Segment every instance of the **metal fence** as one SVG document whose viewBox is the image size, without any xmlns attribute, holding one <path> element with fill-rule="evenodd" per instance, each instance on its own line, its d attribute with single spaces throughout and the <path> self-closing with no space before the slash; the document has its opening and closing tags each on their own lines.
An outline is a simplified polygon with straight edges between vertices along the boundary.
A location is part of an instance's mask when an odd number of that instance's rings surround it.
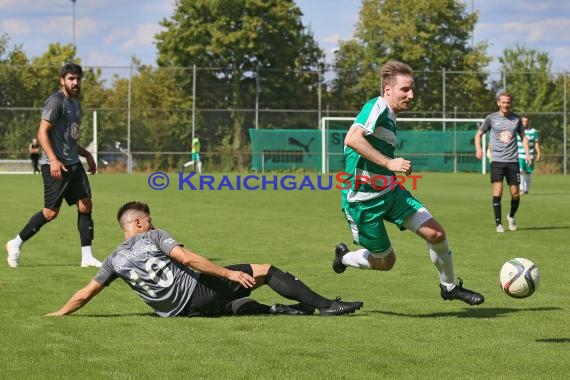
<svg viewBox="0 0 570 380">
<path fill-rule="evenodd" d="M 84 67 L 85 70 L 97 70 L 104 82 L 102 91 L 113 92 L 108 97 L 96 93 L 87 76 L 84 80 L 82 102 L 84 113 L 81 144 L 87 147 L 92 141 L 96 125 L 99 159 L 107 162 L 108 167 L 118 171 L 165 169 L 177 169 L 188 157 L 191 136 L 199 135 L 202 142 L 202 154 L 211 170 L 235 170 L 238 166 L 247 168 L 251 160 L 247 130 L 251 128 L 300 128 L 317 129 L 323 116 L 355 116 L 359 109 L 342 109 L 330 94 L 334 73 L 331 68 L 323 72 L 305 73 L 313 79 L 301 95 L 277 97 L 267 89 L 266 82 L 275 72 L 251 73 L 251 80 L 244 82 L 239 102 L 223 98 L 223 94 L 230 94 L 234 89 L 204 80 L 213 72 L 212 68 L 138 68 L 132 67 Z M 27 143 L 36 135 L 43 102 L 48 95 L 57 89 L 57 69 L 32 66 L 19 67 L 0 65 L 0 78 L 13 77 L 33 78 L 40 77 L 50 78 L 51 82 L 31 88 L 26 96 L 10 96 L 10 90 L 0 89 L 0 159 L 27 159 Z M 568 73 L 553 73 L 550 78 L 553 85 L 552 91 L 559 95 L 556 104 L 545 104 L 544 108 L 524 113 L 530 116 L 532 126 L 539 130 L 545 159 L 543 171 L 567 174 L 568 102 L 567 95 Z M 429 112 L 417 107 L 401 115 L 407 118 L 482 118 L 482 112 L 461 104 L 457 89 L 453 87 L 458 76 L 468 76 L 475 80 L 484 76 L 490 89 L 490 82 L 499 83 L 508 91 L 513 73 L 490 72 L 486 73 L 455 72 L 443 70 L 416 74 L 417 82 L 427 81 L 438 97 L 441 109 Z M 241 124 L 244 149 L 238 152 L 232 149 L 236 119 Z M 531 80 L 544 81 L 544 75 L 527 73 Z M 488 113 L 497 110 L 492 97 L 488 104 Z M 516 109 L 518 95 L 514 93 Z M 445 125 L 431 127 L 445 129 Z"/>
</svg>

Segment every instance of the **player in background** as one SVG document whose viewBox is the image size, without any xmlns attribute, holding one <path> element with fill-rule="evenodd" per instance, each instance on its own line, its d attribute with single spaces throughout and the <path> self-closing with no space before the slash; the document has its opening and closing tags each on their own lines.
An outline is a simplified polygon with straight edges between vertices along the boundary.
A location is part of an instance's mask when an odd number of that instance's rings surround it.
<svg viewBox="0 0 570 380">
<path fill-rule="evenodd" d="M 92 255 L 93 225 L 91 192 L 87 176 L 79 157 L 84 157 L 87 161 L 90 173 L 95 175 L 97 167 L 91 153 L 78 144 L 81 115 L 81 107 L 78 100 L 81 90 L 81 83 L 83 72 L 81 66 L 73 63 L 67 63 L 60 70 L 60 90 L 48 97 L 44 104 L 38 134 L 38 138 L 43 150 L 42 156 L 40 161 L 44 187 L 44 208 L 33 215 L 17 236 L 6 244 L 8 265 L 14 268 L 19 265 L 20 251 L 23 244 L 37 233 L 43 225 L 53 220 L 58 216 L 63 199 L 70 205 L 76 204 L 78 211 L 77 227 L 79 231 L 81 243 L 81 267 L 100 267 L 101 263 Z"/>
<path fill-rule="evenodd" d="M 38 138 L 33 138 L 32 141 L 29 146 L 29 150 L 32 168 L 33 168 L 33 174 L 39 173 L 41 172 L 39 168 L 39 163 L 41 147 L 37 139 Z"/>
<path fill-rule="evenodd" d="M 420 201 L 414 198 L 409 191 L 397 186 L 393 186 L 394 172 L 412 173 L 412 162 L 404 158 L 395 156 L 394 152 L 396 144 L 396 114 L 408 109 L 413 98 L 414 78 L 411 67 L 403 63 L 391 60 L 382 67 L 383 96 L 374 98 L 365 104 L 346 135 L 344 152 L 345 170 L 352 187 L 342 190 L 342 209 L 353 235 L 353 241 L 364 248 L 351 252 L 343 242 L 336 246 L 332 267 L 336 273 L 342 273 L 349 267 L 386 271 L 392 269 L 397 259 L 384 225 L 385 221 L 396 224 L 401 230 L 407 229 L 414 232 L 427 242 L 430 257 L 439 274 L 440 294 L 444 300 L 460 300 L 472 305 L 482 304 L 484 297 L 479 293 L 463 288 L 461 278 L 456 284 L 452 256 L 445 231 Z M 375 175 L 378 180 L 371 184 Z M 387 179 L 389 183 L 383 183 L 383 178 Z"/>
<path fill-rule="evenodd" d="M 530 122 L 528 116 L 522 116 L 521 121 L 524 129 L 524 133 L 528 140 L 530 158 L 528 165 L 525 159 L 525 153 L 521 138 L 517 136 L 517 140 L 519 156 L 519 163 L 521 176 L 520 185 L 520 192 L 527 194 L 529 193 L 532 180 L 532 174 L 534 170 L 534 162 L 540 160 L 541 154 L 538 131 L 530 126 Z"/>
<path fill-rule="evenodd" d="M 71 314 L 83 306 L 117 278 L 122 278 L 160 317 L 183 316 L 213 316 L 233 314 L 311 314 L 318 308 L 321 315 L 328 316 L 352 313 L 362 307 L 362 302 L 345 302 L 338 299 L 334 300 L 323 297 L 312 290 L 296 277 L 269 264 L 242 264 L 222 267 L 183 247 L 167 231 L 154 229 L 148 204 L 134 201 L 124 204 L 118 211 L 117 218 L 125 239 L 105 261 L 96 276 L 82 289 L 76 292 L 62 308 L 47 315 L 56 316 Z M 285 298 L 299 301 L 299 305 L 292 306 L 280 305 L 269 306 L 247 299 L 251 291 L 265 284 Z"/>
<path fill-rule="evenodd" d="M 201 160 L 200 155 L 201 144 L 199 139 L 198 136 L 197 136 L 192 139 L 191 157 L 191 161 L 186 162 L 183 166 L 183 168 L 185 168 L 189 166 L 194 165 L 198 173 L 202 173 L 202 164 Z"/>
<path fill-rule="evenodd" d="M 515 217 L 520 201 L 520 194 L 519 189 L 520 179 L 519 156 L 516 135 L 520 136 L 524 154 L 524 159 L 528 162 L 530 158 L 528 140 L 525 136 L 520 117 L 516 114 L 511 112 L 512 96 L 506 92 L 501 92 L 497 98 L 498 111 L 487 116 L 479 129 L 476 133 L 474 141 L 477 159 L 482 159 L 483 155 L 481 144 L 483 134 L 490 132 L 489 142 L 492 147 L 491 178 L 493 197 L 492 202 L 497 232 L 501 233 L 505 231 L 502 225 L 501 200 L 503 189 L 503 179 L 505 179 L 510 188 L 511 198 L 511 206 L 507 218 L 510 230 L 514 232 L 517 228 Z"/>
</svg>

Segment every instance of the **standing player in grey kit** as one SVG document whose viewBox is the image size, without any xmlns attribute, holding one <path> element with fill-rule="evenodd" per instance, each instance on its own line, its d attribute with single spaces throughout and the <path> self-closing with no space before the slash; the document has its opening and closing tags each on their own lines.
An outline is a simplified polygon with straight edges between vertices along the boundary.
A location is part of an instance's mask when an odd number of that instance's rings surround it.
<svg viewBox="0 0 570 380">
<path fill-rule="evenodd" d="M 60 81 L 61 89 L 54 93 L 45 101 L 38 133 L 38 138 L 43 149 L 42 157 L 40 161 L 44 187 L 44 208 L 40 211 L 33 215 L 17 236 L 6 244 L 8 266 L 15 268 L 19 266 L 20 250 L 24 242 L 28 240 L 38 232 L 43 225 L 55 219 L 58 215 L 63 199 L 70 205 L 76 204 L 78 211 L 77 225 L 80 237 L 82 258 L 80 267 L 100 267 L 101 263 L 93 257 L 91 247 L 94 233 L 93 229 L 91 192 L 88 179 L 79 156 L 85 157 L 91 174 L 96 174 L 96 164 L 90 152 L 78 145 L 81 108 L 78 98 L 81 90 L 81 83 L 83 72 L 81 66 L 73 63 L 67 63 L 60 70 Z"/>
<path fill-rule="evenodd" d="M 490 130 L 490 137 L 489 142 L 492 148 L 491 177 L 493 196 L 493 208 L 497 232 L 504 232 L 501 219 L 501 200 L 503 189 L 503 179 L 505 178 L 510 188 L 511 198 L 511 204 L 510 211 L 507 215 L 510 230 L 514 232 L 517 228 L 515 220 L 515 214 L 519 206 L 520 198 L 519 186 L 520 179 L 519 157 L 516 134 L 520 136 L 526 157 L 526 161 L 530 163 L 529 145 L 519 115 L 511 112 L 512 96 L 506 92 L 501 92 L 497 98 L 498 111 L 487 116 L 475 136 L 476 157 L 482 160 L 483 154 L 481 143 L 483 134 Z"/>
<path fill-rule="evenodd" d="M 125 239 L 104 262 L 98 273 L 86 286 L 75 293 L 61 309 L 47 315 L 56 316 L 71 314 L 83 306 L 117 278 L 122 278 L 160 317 L 183 316 L 189 317 L 200 316 L 215 316 L 232 314 L 312 314 L 318 308 L 321 315 L 328 316 L 353 313 L 362 307 L 362 302 L 348 302 L 328 299 L 316 293 L 296 277 L 269 264 L 242 264 L 222 267 L 185 248 L 164 230 L 157 230 L 153 227 L 148 205 L 141 202 L 133 201 L 125 204 L 118 211 L 117 218 Z M 265 284 L 282 296 L 300 302 L 298 305 L 263 305 L 247 298 L 253 290 Z"/>
</svg>

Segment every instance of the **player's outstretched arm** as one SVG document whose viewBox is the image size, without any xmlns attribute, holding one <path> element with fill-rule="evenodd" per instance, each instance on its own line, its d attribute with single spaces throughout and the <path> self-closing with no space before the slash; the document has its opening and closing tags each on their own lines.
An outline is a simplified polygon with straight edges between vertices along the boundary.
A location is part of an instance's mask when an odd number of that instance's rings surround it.
<svg viewBox="0 0 570 380">
<path fill-rule="evenodd" d="M 71 314 L 79 309 L 85 305 L 103 289 L 103 286 L 94 280 L 92 280 L 89 284 L 75 293 L 67 302 L 62 308 L 54 312 L 48 314 L 45 316 L 61 316 Z"/>
<path fill-rule="evenodd" d="M 247 288 L 252 288 L 255 284 L 255 279 L 247 273 L 238 271 L 233 271 L 218 265 L 210 261 L 204 257 L 179 246 L 176 246 L 171 250 L 170 255 L 171 258 L 202 273 L 204 273 L 238 282 L 243 286 Z"/>
</svg>

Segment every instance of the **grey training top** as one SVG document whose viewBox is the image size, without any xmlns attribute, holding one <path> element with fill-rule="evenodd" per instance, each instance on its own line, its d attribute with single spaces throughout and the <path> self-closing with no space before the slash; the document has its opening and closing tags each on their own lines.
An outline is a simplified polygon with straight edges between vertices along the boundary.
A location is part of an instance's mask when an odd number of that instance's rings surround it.
<svg viewBox="0 0 570 380">
<path fill-rule="evenodd" d="M 103 286 L 107 286 L 118 277 L 122 278 L 160 317 L 168 317 L 177 315 L 185 308 L 195 288 L 199 274 L 177 261 L 169 259 L 171 250 L 180 244 L 175 240 L 164 230 L 152 230 L 131 237 L 118 246 L 112 254 L 105 259 L 94 280 Z"/>
<path fill-rule="evenodd" d="M 79 138 L 79 128 L 81 120 L 81 107 L 79 102 L 75 99 L 67 99 L 60 90 L 53 94 L 45 101 L 41 119 L 50 122 L 53 126 L 48 133 L 52 148 L 57 158 L 65 165 L 75 164 L 80 162 L 77 150 L 77 141 Z M 39 164 L 50 164 L 49 159 L 44 151 Z"/>
<path fill-rule="evenodd" d="M 518 114 L 510 113 L 506 116 L 501 115 L 498 111 L 487 116 L 480 128 L 481 133 L 485 133 L 490 130 L 490 136 L 489 143 L 491 146 L 492 162 L 518 162 L 518 153 L 517 140 L 516 136 L 524 130 Z"/>
</svg>

